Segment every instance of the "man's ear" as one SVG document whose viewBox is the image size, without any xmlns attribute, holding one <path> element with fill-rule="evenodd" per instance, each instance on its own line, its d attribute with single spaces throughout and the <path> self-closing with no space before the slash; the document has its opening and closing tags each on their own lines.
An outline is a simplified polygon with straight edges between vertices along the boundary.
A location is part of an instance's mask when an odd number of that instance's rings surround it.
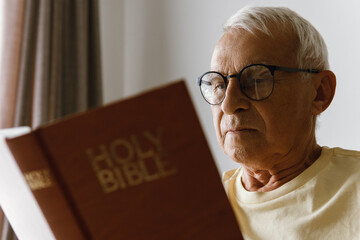
<svg viewBox="0 0 360 240">
<path fill-rule="evenodd" d="M 312 114 L 314 115 L 318 115 L 324 111 L 325 111 L 332 101 L 333 98 L 335 93 L 336 85 L 336 77 L 334 73 L 328 70 L 324 70 L 314 76 L 314 84 L 315 96 L 313 100 L 312 107 Z"/>
</svg>

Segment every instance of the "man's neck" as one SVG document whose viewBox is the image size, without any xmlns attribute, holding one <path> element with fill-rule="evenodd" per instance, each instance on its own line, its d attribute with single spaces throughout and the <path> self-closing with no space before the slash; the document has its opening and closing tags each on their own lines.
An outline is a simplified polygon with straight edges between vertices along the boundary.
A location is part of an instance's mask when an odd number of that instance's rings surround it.
<svg viewBox="0 0 360 240">
<path fill-rule="evenodd" d="M 321 152 L 321 147 L 317 145 L 308 153 L 305 153 L 303 157 L 290 166 L 285 163 L 283 168 L 280 164 L 271 169 L 265 170 L 254 169 L 243 166 L 242 183 L 245 189 L 249 191 L 266 192 L 271 191 L 278 188 L 284 184 L 290 181 L 299 175 L 313 163 L 320 156 Z"/>
</svg>

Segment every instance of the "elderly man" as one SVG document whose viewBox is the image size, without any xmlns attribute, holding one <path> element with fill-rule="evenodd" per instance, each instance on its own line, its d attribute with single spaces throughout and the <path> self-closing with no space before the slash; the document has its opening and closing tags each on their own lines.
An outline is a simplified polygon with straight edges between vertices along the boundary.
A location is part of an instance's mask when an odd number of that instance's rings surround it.
<svg viewBox="0 0 360 240">
<path fill-rule="evenodd" d="M 203 97 L 211 106 L 218 141 L 224 152 L 232 159 L 241 164 L 240 168 L 226 172 L 224 176 L 224 184 L 245 239 L 360 239 L 360 152 L 318 146 L 315 136 L 316 119 L 330 104 L 334 95 L 336 84 L 336 77 L 329 69 L 326 45 L 317 30 L 306 20 L 287 8 L 249 7 L 241 10 L 228 20 L 224 28 L 224 33 L 215 48 L 211 62 L 211 70 L 199 77 L 198 81 Z"/>
</svg>

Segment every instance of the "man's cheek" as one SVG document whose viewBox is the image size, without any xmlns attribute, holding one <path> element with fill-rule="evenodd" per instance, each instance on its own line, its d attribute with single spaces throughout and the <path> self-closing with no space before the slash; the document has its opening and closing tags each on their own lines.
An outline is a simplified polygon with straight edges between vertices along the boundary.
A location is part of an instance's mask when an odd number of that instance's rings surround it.
<svg viewBox="0 0 360 240">
<path fill-rule="evenodd" d="M 221 131 L 221 126 L 220 128 L 221 122 L 221 118 L 219 112 L 215 111 L 212 107 L 212 114 L 214 127 L 217 134 L 218 134 L 219 131 Z"/>
</svg>

